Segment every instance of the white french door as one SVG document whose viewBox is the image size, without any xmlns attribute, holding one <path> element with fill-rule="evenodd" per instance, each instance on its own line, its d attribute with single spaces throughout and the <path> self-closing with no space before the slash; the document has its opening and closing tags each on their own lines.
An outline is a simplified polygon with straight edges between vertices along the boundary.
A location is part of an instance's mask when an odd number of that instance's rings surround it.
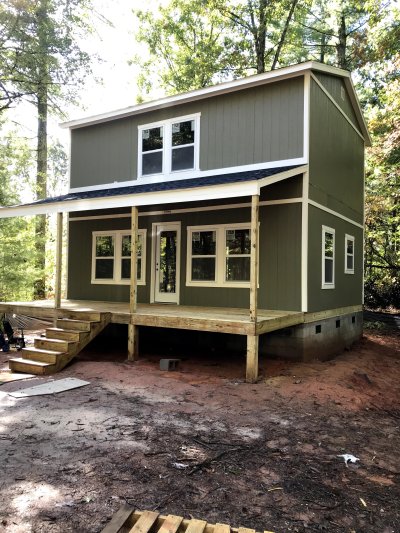
<svg viewBox="0 0 400 533">
<path fill-rule="evenodd" d="M 162 303 L 179 303 L 179 297 L 180 256 L 180 223 L 170 223 L 166 224 L 155 224 L 153 227 L 153 239 L 155 239 L 154 268 L 154 301 Z"/>
</svg>

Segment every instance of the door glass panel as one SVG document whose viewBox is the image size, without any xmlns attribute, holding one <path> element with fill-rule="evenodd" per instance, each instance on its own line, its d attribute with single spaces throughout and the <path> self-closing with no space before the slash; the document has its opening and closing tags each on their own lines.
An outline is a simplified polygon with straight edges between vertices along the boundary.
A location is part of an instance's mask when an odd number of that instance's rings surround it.
<svg viewBox="0 0 400 533">
<path fill-rule="evenodd" d="M 173 230 L 171 231 L 161 231 L 159 239 L 159 263 L 158 267 L 159 271 L 159 293 L 176 293 L 176 263 L 177 241 L 177 232 Z"/>
</svg>

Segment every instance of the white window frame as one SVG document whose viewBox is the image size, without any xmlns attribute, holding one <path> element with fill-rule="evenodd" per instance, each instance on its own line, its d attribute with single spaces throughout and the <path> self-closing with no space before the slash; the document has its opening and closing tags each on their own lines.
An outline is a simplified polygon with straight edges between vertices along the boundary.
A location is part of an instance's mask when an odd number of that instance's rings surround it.
<svg viewBox="0 0 400 533">
<path fill-rule="evenodd" d="M 196 113 L 191 115 L 182 116 L 138 126 L 138 177 L 143 179 L 147 178 L 163 176 L 167 178 L 199 170 L 199 165 L 200 125 L 200 119 L 201 113 Z M 175 123 L 183 122 L 193 120 L 195 137 L 194 144 L 194 164 L 193 168 L 173 171 L 171 170 L 172 162 L 172 125 Z M 150 129 L 156 127 L 163 128 L 162 170 L 161 173 L 150 174 L 142 175 L 142 134 L 143 130 Z"/>
<path fill-rule="evenodd" d="M 121 279 L 122 249 L 122 237 L 131 235 L 130 230 L 103 230 L 92 232 L 92 259 L 91 280 L 91 284 L 118 285 L 130 285 L 130 279 Z M 96 236 L 112 236 L 114 239 L 114 254 L 113 258 L 114 264 L 114 275 L 112 279 L 98 279 L 95 277 L 96 271 Z M 142 243 L 141 264 L 141 275 L 140 279 L 137 279 L 137 285 L 146 285 L 146 245 L 147 229 L 140 229 L 136 232 L 141 236 Z"/>
<path fill-rule="evenodd" d="M 354 274 L 355 260 L 355 237 L 351 235 L 347 234 L 345 234 L 345 248 L 344 252 L 345 260 L 344 270 L 345 274 Z M 350 270 L 347 266 L 347 260 L 349 256 L 351 256 L 353 260 L 352 265 L 353 263 L 353 266 Z M 348 242 L 352 242 L 353 244 L 353 253 L 349 254 L 347 250 Z"/>
<path fill-rule="evenodd" d="M 321 289 L 335 289 L 335 229 L 323 225 L 322 228 L 322 280 Z M 332 234 L 333 238 L 333 257 L 331 258 L 325 256 L 325 234 Z M 325 259 L 332 259 L 332 282 L 325 282 Z"/>
<path fill-rule="evenodd" d="M 226 253 L 226 234 L 227 230 L 248 229 L 251 237 L 251 223 L 229 223 L 227 224 L 192 226 L 187 226 L 187 243 L 186 266 L 186 286 L 191 287 L 223 287 L 250 288 L 250 281 L 226 281 L 226 258 L 230 256 Z M 216 231 L 216 260 L 215 281 L 205 280 L 197 281 L 191 279 L 192 265 L 192 261 L 193 257 L 198 258 L 203 256 L 192 256 L 192 234 L 201 231 Z M 245 255 L 233 255 L 231 257 L 241 257 Z M 250 257 L 250 254 L 245 254 L 246 257 Z"/>
</svg>

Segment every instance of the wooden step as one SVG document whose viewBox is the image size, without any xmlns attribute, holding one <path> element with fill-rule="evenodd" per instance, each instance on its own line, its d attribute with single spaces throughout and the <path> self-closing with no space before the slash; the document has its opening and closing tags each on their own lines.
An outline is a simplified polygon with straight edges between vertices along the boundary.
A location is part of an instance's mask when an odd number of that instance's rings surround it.
<svg viewBox="0 0 400 533">
<path fill-rule="evenodd" d="M 9 367 L 12 372 L 19 372 L 32 374 L 39 375 L 44 375 L 52 373 L 54 365 L 50 363 L 35 361 L 30 359 L 20 358 L 13 358 L 9 360 Z"/>
<path fill-rule="evenodd" d="M 34 339 L 34 344 L 35 348 L 43 349 L 48 350 L 52 350 L 64 352 L 68 351 L 71 345 L 75 345 L 78 341 L 74 341 L 61 339 L 49 338 L 44 338 L 40 337 Z"/>
<path fill-rule="evenodd" d="M 57 351 L 41 349 L 31 347 L 29 348 L 23 348 L 21 352 L 23 358 L 32 360 L 40 362 L 55 364 L 57 362 L 57 358 L 62 355 L 65 351 Z"/>
<path fill-rule="evenodd" d="M 59 318 L 65 318 L 70 319 L 87 321 L 94 322 L 100 322 L 102 313 L 94 311 L 78 311 L 68 310 L 62 309 L 59 313 Z"/>
<path fill-rule="evenodd" d="M 75 330 L 70 330 L 59 328 L 46 328 L 46 338 L 53 339 L 67 340 L 76 342 L 80 342 L 82 338 L 88 335 L 88 332 L 81 331 Z"/>
<path fill-rule="evenodd" d="M 71 319 L 65 318 L 67 319 L 58 319 L 56 323 L 58 328 L 69 330 L 89 332 L 91 328 L 91 322 L 87 321 Z"/>
</svg>

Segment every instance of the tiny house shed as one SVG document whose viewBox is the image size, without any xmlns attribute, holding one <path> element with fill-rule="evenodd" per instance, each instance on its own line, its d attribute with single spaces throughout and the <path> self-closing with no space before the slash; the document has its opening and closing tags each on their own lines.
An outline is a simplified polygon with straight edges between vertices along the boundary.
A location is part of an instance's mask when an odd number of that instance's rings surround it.
<svg viewBox="0 0 400 533">
<path fill-rule="evenodd" d="M 138 330 L 143 326 L 240 334 L 247 338 L 246 375 L 249 382 L 258 378 L 258 351 L 299 359 L 328 358 L 356 340 L 362 332 L 364 183 L 364 148 L 370 140 L 349 72 L 314 62 L 310 62 L 62 124 L 71 132 L 71 148 L 69 192 L 63 196 L 0 209 L 0 217 L 57 212 L 60 229 L 64 213 L 68 218 L 67 300 L 60 300 L 61 246 L 59 241 L 56 302 L 1 303 L 0 310 L 59 317 L 58 330 L 70 331 L 86 321 L 128 324 L 128 354 L 133 361 L 138 355 Z M 10 364 L 16 369 L 34 371 L 44 344 L 38 344 L 35 354 L 27 352 Z M 52 371 L 42 364 L 42 371 Z"/>
</svg>

